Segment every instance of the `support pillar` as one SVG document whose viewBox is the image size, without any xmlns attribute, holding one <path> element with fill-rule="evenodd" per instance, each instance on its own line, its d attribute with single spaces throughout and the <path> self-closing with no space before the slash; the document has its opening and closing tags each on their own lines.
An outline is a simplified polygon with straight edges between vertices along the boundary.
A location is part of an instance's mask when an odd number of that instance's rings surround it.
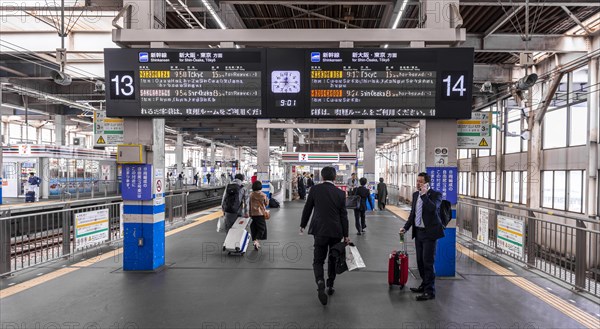
<svg viewBox="0 0 600 329">
<path fill-rule="evenodd" d="M 214 142 L 211 142 L 210 148 L 211 150 L 210 160 L 212 171 L 211 169 L 212 175 L 212 179 L 210 180 L 216 180 L 217 177 L 215 177 L 216 161 L 216 144 L 215 146 Z"/>
<path fill-rule="evenodd" d="M 419 152 L 420 172 L 426 171 L 426 167 L 435 167 L 435 147 L 448 147 L 448 165 L 445 167 L 452 167 L 453 174 L 457 174 L 457 125 L 456 120 L 421 120 L 419 130 Z M 452 219 L 445 230 L 445 237 L 438 240 L 435 261 L 435 266 L 436 276 L 445 277 L 454 277 L 456 273 L 456 205 L 454 201 L 450 201 L 453 203 Z M 452 185 L 455 191 L 447 191 L 447 193 L 457 195 L 457 189 L 458 185 L 457 179 Z M 435 177 L 432 177 L 432 183 L 435 183 Z"/>
<path fill-rule="evenodd" d="M 270 140 L 270 129 L 266 128 L 257 128 L 257 179 L 261 181 L 263 185 L 262 191 L 270 197 L 270 158 L 269 154 Z"/>
<path fill-rule="evenodd" d="M 151 189 L 151 199 L 145 200 L 124 195 L 123 218 L 124 240 L 123 267 L 124 271 L 152 271 L 164 265 L 165 261 L 165 226 L 164 181 L 165 177 L 164 168 L 165 155 L 164 138 L 164 127 L 165 119 L 128 118 L 124 119 L 124 144 L 142 144 L 146 151 L 146 162 L 150 169 L 149 181 L 144 185 L 143 189 Z M 141 165 L 123 165 L 123 185 L 127 181 L 128 177 L 126 173 Z"/>
<path fill-rule="evenodd" d="M 368 186 L 372 194 L 376 191 L 376 175 L 375 177 L 376 169 L 376 128 L 363 129 L 363 173 L 368 182 Z M 365 124 L 371 122 L 373 127 L 377 126 L 375 120 L 365 120 Z"/>
<path fill-rule="evenodd" d="M 587 176 L 587 203 L 586 212 L 590 217 L 597 216 L 600 207 L 598 199 L 598 193 L 599 185 L 598 174 L 600 167 L 598 162 L 599 154 L 599 121 L 600 95 L 598 88 L 590 87 L 590 91 L 595 90 L 588 95 L 588 140 L 587 149 L 589 150 Z M 588 86 L 597 86 L 600 82 L 600 59 L 596 58 L 591 60 L 589 64 Z M 598 49 L 600 46 L 600 37 L 596 37 L 595 43 L 597 47 L 591 49 Z"/>
<path fill-rule="evenodd" d="M 505 157 L 502 151 L 504 142 L 503 138 L 503 134 L 497 130 L 495 144 L 492 146 L 496 149 L 495 162 L 495 191 L 496 201 L 500 201 L 503 199 L 502 192 L 502 169 L 504 166 L 504 161 Z M 496 117 L 496 121 L 494 124 L 498 127 L 504 127 L 504 115 L 503 100 L 499 99 L 496 103 L 498 113 Z"/>
<path fill-rule="evenodd" d="M 292 174 L 292 169 L 290 164 L 285 164 L 285 178 L 286 194 L 283 196 L 287 195 L 287 201 L 292 201 L 293 187 L 292 189 L 293 184 L 292 183 L 293 179 Z M 286 129 L 285 132 L 286 136 L 285 140 L 286 144 L 286 152 L 293 152 L 294 138 L 293 129 Z"/>
<path fill-rule="evenodd" d="M 65 116 L 63 115 L 55 115 L 54 119 L 55 127 L 55 145 L 59 146 L 63 146 L 67 144 L 65 142 L 66 138 L 66 133 Z"/>
<path fill-rule="evenodd" d="M 182 173 L 183 171 L 183 155 L 184 151 L 183 146 L 183 135 L 181 134 L 177 134 L 177 137 L 175 151 L 175 158 L 177 174 Z"/>
</svg>

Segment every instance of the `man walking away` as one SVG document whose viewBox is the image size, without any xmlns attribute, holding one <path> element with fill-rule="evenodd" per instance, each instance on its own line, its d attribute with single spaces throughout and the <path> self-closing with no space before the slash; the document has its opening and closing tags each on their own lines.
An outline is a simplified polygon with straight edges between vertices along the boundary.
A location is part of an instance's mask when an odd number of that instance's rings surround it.
<svg viewBox="0 0 600 329">
<path fill-rule="evenodd" d="M 222 200 L 222 208 L 225 218 L 225 227 L 227 231 L 231 228 L 236 221 L 238 217 L 249 218 L 248 199 L 248 194 L 243 185 L 244 175 L 236 173 L 234 181 L 226 186 Z"/>
<path fill-rule="evenodd" d="M 384 210 L 386 205 L 388 192 L 387 190 L 387 186 L 384 182 L 384 178 L 380 178 L 377 186 L 377 190 L 378 206 L 379 210 Z"/>
<path fill-rule="evenodd" d="M 335 259 L 329 257 L 328 264 L 327 294 L 325 292 L 324 263 L 331 247 L 340 242 L 342 237 L 346 243 L 350 242 L 348 235 L 348 222 L 347 213 L 345 205 L 345 193 L 334 185 L 336 174 L 335 168 L 328 166 L 321 169 L 321 175 L 324 182 L 313 186 L 307 200 L 303 210 L 300 228 L 300 234 L 303 234 L 306 227 L 312 214 L 312 218 L 308 233 L 314 236 L 314 249 L 313 270 L 318 289 L 318 297 L 320 302 L 325 306 L 328 301 L 328 295 L 334 294 L 334 281 L 336 276 L 335 267 Z"/>
<path fill-rule="evenodd" d="M 416 301 L 423 301 L 435 298 L 435 278 L 434 263 L 437 239 L 444 237 L 444 231 L 439 214 L 443 194 L 430 188 L 431 177 L 426 173 L 423 172 L 418 174 L 417 181 L 417 187 L 418 191 L 413 193 L 412 200 L 412 208 L 407 223 L 399 230 L 402 235 L 413 226 L 412 238 L 415 239 L 416 253 L 418 268 L 422 283 L 418 288 L 409 288 L 413 292 L 422 294 L 416 297 Z"/>
</svg>

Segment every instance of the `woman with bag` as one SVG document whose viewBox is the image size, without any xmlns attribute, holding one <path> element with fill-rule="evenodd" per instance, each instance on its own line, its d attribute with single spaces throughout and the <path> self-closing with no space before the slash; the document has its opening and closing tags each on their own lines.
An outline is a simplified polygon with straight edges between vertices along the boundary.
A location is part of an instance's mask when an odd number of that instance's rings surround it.
<svg viewBox="0 0 600 329">
<path fill-rule="evenodd" d="M 252 192 L 250 195 L 250 215 L 252 219 L 250 226 L 252 238 L 254 239 L 254 246 L 255 250 L 260 249 L 260 245 L 259 240 L 266 240 L 267 236 L 267 231 L 266 220 L 270 219 L 270 214 L 266 207 L 268 200 L 266 195 L 262 191 L 262 182 L 257 180 L 252 185 Z"/>
</svg>

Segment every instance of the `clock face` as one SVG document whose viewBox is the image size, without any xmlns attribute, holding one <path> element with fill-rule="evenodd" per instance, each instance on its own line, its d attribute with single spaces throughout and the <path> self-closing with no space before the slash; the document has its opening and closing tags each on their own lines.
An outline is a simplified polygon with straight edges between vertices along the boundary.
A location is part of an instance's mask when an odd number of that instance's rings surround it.
<svg viewBox="0 0 600 329">
<path fill-rule="evenodd" d="M 271 89 L 273 93 L 300 93 L 300 71 L 273 71 L 271 77 L 272 82 Z"/>
</svg>

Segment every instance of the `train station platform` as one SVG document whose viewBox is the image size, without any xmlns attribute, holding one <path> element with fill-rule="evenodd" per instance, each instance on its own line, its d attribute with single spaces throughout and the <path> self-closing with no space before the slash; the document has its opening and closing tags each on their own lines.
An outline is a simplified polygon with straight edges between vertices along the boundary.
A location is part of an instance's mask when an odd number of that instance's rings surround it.
<svg viewBox="0 0 600 329">
<path fill-rule="evenodd" d="M 457 278 L 437 278 L 435 300 L 417 302 L 409 289 L 389 288 L 387 282 L 387 265 L 389 252 L 399 247 L 397 233 L 407 210 L 389 206 L 387 211 L 367 213 L 367 234 L 356 236 L 353 228 L 354 218 L 350 215 L 350 238 L 357 246 L 366 264 L 366 269 L 342 274 L 335 280 L 336 291 L 325 307 L 319 303 L 312 269 L 313 237 L 299 234 L 300 216 L 304 203 L 300 201 L 285 202 L 282 208 L 272 210 L 272 217 L 268 224 L 268 237 L 260 251 L 250 250 L 243 256 L 229 256 L 220 249 L 226 233 L 216 232 L 216 220 L 221 214 L 217 208 L 202 212 L 193 223 L 168 231 L 166 241 L 166 266 L 155 272 L 123 272 L 122 267 L 122 250 L 118 246 L 104 254 L 68 264 L 58 263 L 26 270 L 14 276 L 0 280 L 0 328 L 287 328 L 600 328 L 600 306 L 568 289 L 491 254 L 482 254 L 468 242 L 462 240 L 457 249 Z M 408 243 L 412 275 L 409 279 L 409 286 L 419 285 L 413 242 Z"/>
</svg>

